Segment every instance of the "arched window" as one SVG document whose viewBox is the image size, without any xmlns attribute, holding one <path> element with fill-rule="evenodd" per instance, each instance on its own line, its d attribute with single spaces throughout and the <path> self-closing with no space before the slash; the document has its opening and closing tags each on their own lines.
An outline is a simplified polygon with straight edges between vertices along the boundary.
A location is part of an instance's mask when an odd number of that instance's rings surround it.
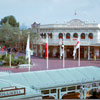
<svg viewBox="0 0 100 100">
<path fill-rule="evenodd" d="M 93 33 L 89 33 L 88 37 L 89 39 L 93 39 Z"/>
<path fill-rule="evenodd" d="M 44 36 L 45 39 L 46 37 L 46 33 L 45 32 L 43 36 Z"/>
<path fill-rule="evenodd" d="M 63 38 L 63 34 L 61 33 L 59 33 L 59 39 L 62 39 Z"/>
<path fill-rule="evenodd" d="M 43 38 L 43 33 L 40 34 L 41 38 Z"/>
<path fill-rule="evenodd" d="M 70 39 L 70 33 L 67 33 L 66 35 L 66 39 Z"/>
<path fill-rule="evenodd" d="M 48 35 L 51 39 L 52 37 L 52 33 L 49 33 Z"/>
<path fill-rule="evenodd" d="M 82 33 L 81 35 L 81 39 L 85 39 L 85 33 Z"/>
<path fill-rule="evenodd" d="M 74 33 L 73 36 L 73 38 L 78 38 L 78 34 L 76 33 Z"/>
</svg>

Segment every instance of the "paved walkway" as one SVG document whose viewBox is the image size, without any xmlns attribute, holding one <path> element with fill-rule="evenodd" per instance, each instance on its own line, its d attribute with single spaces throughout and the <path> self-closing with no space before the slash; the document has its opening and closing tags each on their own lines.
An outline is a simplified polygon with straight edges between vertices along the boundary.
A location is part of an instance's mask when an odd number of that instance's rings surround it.
<svg viewBox="0 0 100 100">
<path fill-rule="evenodd" d="M 44 70 L 46 70 L 46 59 L 38 57 L 32 56 L 31 59 L 33 63 L 33 66 L 31 67 L 31 71 Z M 54 69 L 61 69 L 63 64 L 63 60 L 56 59 L 52 58 L 54 59 L 49 59 L 49 70 Z M 91 61 L 85 60 L 81 60 L 80 65 L 83 66 L 96 66 L 100 67 L 100 61 L 99 60 L 97 61 Z M 24 72 L 28 71 L 28 68 L 21 68 L 15 69 L 17 68 L 12 68 L 0 67 L 0 71 L 4 71 L 19 72 Z M 66 58 L 65 63 L 65 68 L 79 67 L 78 66 L 78 61 L 76 60 L 67 60 Z M 15 53 L 16 57 L 21 56 L 25 56 L 25 54 L 23 53 L 16 53 L 16 55 Z M 0 54 L 5 54 L 5 52 L 1 52 L 0 50 Z"/>
</svg>

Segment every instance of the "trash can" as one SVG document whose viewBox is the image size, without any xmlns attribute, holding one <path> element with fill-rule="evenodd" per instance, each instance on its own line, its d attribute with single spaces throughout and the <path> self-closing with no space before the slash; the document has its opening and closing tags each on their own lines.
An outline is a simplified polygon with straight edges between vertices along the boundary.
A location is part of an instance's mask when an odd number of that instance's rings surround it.
<svg viewBox="0 0 100 100">
<path fill-rule="evenodd" d="M 94 59 L 96 62 L 96 55 L 94 55 Z"/>
</svg>

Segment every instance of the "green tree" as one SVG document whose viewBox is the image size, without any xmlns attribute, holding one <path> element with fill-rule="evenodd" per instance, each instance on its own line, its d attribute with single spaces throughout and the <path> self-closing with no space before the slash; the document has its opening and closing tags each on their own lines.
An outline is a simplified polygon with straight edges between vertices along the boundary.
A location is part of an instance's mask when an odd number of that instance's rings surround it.
<svg viewBox="0 0 100 100">
<path fill-rule="evenodd" d="M 19 27 L 19 23 L 16 21 L 15 17 L 11 15 L 12 16 L 7 16 L 2 19 L 1 18 L 0 24 L 2 25 L 8 22 L 12 27 Z"/>
<path fill-rule="evenodd" d="M 39 34 L 34 32 L 34 30 L 29 28 L 30 29 L 21 30 L 21 34 L 19 34 L 19 41 L 20 43 L 19 47 L 22 46 L 20 47 L 24 50 L 26 49 L 27 39 L 29 33 L 30 35 L 30 39 L 31 49 L 33 49 L 33 44 L 39 42 L 37 41 L 41 39 L 39 39 Z"/>
<path fill-rule="evenodd" d="M 18 27 L 13 27 L 8 23 L 6 23 L 1 26 L 0 27 L 0 43 L 3 43 L 1 45 L 11 46 L 15 45 L 18 40 L 17 37 L 18 37 L 19 29 Z"/>
</svg>

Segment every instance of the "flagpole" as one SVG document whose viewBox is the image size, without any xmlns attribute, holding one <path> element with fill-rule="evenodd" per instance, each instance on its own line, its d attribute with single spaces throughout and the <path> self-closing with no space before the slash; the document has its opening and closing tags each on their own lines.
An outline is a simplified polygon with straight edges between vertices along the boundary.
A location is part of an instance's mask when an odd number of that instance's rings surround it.
<svg viewBox="0 0 100 100">
<path fill-rule="evenodd" d="M 80 68 L 80 36 L 79 38 L 79 50 L 78 61 L 78 65 Z"/>
<path fill-rule="evenodd" d="M 29 58 L 28 62 L 29 60 L 29 73 L 30 71 L 30 55 Z"/>
<path fill-rule="evenodd" d="M 63 36 L 63 69 L 65 67 L 64 56 L 64 33 Z"/>
<path fill-rule="evenodd" d="M 30 71 L 30 34 L 28 34 L 29 36 L 29 52 L 28 50 L 29 54 L 28 62 L 29 64 L 29 73 Z"/>
<path fill-rule="evenodd" d="M 47 35 L 47 71 L 48 69 L 48 33 Z"/>
</svg>

